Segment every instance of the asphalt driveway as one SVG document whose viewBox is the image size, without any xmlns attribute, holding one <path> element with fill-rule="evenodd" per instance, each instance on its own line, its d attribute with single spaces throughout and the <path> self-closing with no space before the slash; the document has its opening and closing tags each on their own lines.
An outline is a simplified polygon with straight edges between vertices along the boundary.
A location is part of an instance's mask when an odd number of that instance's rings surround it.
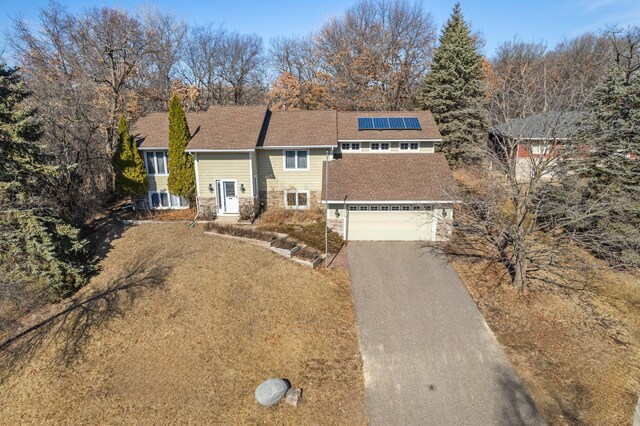
<svg viewBox="0 0 640 426">
<path fill-rule="evenodd" d="M 383 242 L 353 242 L 348 245 L 348 252 L 354 300 L 364 365 L 365 384 L 370 424 L 375 425 L 493 425 L 541 424 L 534 405 L 461 281 L 444 259 L 417 243 Z"/>
</svg>

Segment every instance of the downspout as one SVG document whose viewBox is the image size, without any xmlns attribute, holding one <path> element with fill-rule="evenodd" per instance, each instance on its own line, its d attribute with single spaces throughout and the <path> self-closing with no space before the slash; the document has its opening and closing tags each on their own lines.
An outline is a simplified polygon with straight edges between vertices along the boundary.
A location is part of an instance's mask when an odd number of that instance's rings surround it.
<svg viewBox="0 0 640 426">
<path fill-rule="evenodd" d="M 329 151 L 326 151 L 325 172 L 325 196 L 326 200 L 325 205 L 325 269 L 328 268 L 328 203 L 329 199 L 328 194 L 328 183 L 329 161 Z"/>
</svg>

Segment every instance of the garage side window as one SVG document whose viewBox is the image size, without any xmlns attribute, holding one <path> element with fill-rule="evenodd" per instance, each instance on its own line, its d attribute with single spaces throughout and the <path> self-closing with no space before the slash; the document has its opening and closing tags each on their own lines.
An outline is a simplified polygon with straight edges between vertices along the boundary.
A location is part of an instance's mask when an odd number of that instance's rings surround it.
<svg viewBox="0 0 640 426">
<path fill-rule="evenodd" d="M 291 209 L 309 209 L 309 191 L 286 191 L 284 199 L 285 201 L 285 207 Z"/>
</svg>

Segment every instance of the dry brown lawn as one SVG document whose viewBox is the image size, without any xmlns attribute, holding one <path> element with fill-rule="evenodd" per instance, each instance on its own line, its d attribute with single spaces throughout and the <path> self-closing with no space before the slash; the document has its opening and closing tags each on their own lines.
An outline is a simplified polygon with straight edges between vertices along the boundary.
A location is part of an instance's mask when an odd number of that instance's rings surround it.
<svg viewBox="0 0 640 426">
<path fill-rule="evenodd" d="M 631 425 L 636 402 L 640 393 L 640 279 L 638 275 L 613 272 L 583 252 L 584 259 L 594 266 L 578 289 L 570 289 L 533 282 L 531 292 L 526 296 L 520 296 L 501 282 L 501 268 L 457 260 L 454 265 L 527 387 L 546 421 L 552 425 Z"/>
<path fill-rule="evenodd" d="M 366 424 L 363 379 L 348 277 L 343 271 L 313 271 L 263 249 L 203 234 L 201 226 L 191 229 L 181 223 L 133 226 L 112 242 L 112 248 L 101 263 L 102 271 L 74 298 L 29 319 L 41 325 L 1 351 L 0 423 L 66 424 L 126 423 L 305 424 Z M 284 377 L 303 390 L 303 400 L 296 409 L 283 402 L 272 408 L 262 408 L 254 401 L 255 386 L 268 377 Z"/>
</svg>

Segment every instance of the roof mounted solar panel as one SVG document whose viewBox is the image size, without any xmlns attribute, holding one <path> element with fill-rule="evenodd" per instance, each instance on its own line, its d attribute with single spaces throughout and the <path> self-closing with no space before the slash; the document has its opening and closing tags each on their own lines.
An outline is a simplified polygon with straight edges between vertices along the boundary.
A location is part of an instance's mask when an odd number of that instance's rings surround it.
<svg viewBox="0 0 640 426">
<path fill-rule="evenodd" d="M 375 117 L 377 118 L 373 118 L 374 126 L 375 129 L 389 129 L 390 127 L 388 118 L 381 118 Z"/>
<path fill-rule="evenodd" d="M 395 117 L 396 118 L 391 118 L 387 119 L 389 120 L 390 129 L 398 130 L 406 128 L 405 123 L 403 118 L 399 118 Z"/>
<path fill-rule="evenodd" d="M 404 118 L 405 125 L 407 129 L 417 130 L 421 130 L 421 126 L 419 121 L 418 118 L 414 117 L 410 117 L 408 118 Z"/>
<path fill-rule="evenodd" d="M 363 130 L 374 129 L 373 120 L 372 118 L 358 118 L 358 126 L 359 130 Z"/>
</svg>

